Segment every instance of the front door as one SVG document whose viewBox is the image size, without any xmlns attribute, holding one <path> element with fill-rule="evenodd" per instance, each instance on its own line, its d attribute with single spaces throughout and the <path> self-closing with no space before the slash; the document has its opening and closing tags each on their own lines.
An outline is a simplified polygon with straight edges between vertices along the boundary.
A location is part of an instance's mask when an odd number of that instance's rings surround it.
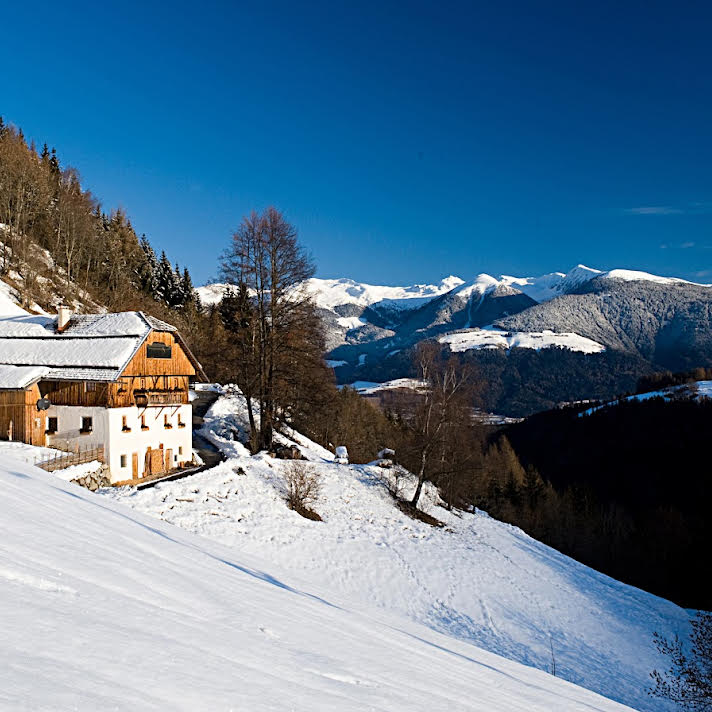
<svg viewBox="0 0 712 712">
<path fill-rule="evenodd" d="M 139 475 L 138 464 L 138 452 L 134 452 L 132 455 L 132 479 L 138 479 Z"/>
<path fill-rule="evenodd" d="M 166 472 L 173 469 L 172 453 L 172 449 L 166 449 L 165 454 L 164 467 Z"/>
</svg>

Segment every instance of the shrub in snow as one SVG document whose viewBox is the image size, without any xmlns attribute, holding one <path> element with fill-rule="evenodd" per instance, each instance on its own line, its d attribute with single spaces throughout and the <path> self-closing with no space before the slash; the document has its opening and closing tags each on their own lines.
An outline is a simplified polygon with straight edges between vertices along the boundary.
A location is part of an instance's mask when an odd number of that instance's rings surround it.
<svg viewBox="0 0 712 712">
<path fill-rule="evenodd" d="M 302 454 L 299 448 L 295 445 L 277 445 L 275 449 L 275 454 L 278 459 L 291 460 L 300 460 L 307 459 Z"/>
<path fill-rule="evenodd" d="M 319 472 L 314 468 L 301 461 L 293 461 L 285 469 L 285 480 L 287 488 L 287 501 L 290 508 L 305 517 L 314 520 L 321 521 L 321 517 L 309 508 L 318 500 L 321 487 Z"/>
<path fill-rule="evenodd" d="M 395 451 L 390 448 L 384 448 L 378 452 L 377 457 L 380 460 L 394 459 L 395 455 Z"/>
<path fill-rule="evenodd" d="M 344 446 L 338 446 L 335 450 L 336 462 L 340 464 L 349 464 L 348 455 L 348 449 Z"/>
</svg>

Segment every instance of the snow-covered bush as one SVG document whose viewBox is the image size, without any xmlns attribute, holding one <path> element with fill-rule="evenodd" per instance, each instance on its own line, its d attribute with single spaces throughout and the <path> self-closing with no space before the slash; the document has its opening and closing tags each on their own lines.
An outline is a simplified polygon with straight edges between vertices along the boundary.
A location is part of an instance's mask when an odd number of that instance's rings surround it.
<svg viewBox="0 0 712 712">
<path fill-rule="evenodd" d="M 321 487 L 319 471 L 302 461 L 292 461 L 285 469 L 285 480 L 287 488 L 287 501 L 290 508 L 305 517 L 320 521 L 321 517 L 310 508 L 318 499 Z"/>
</svg>

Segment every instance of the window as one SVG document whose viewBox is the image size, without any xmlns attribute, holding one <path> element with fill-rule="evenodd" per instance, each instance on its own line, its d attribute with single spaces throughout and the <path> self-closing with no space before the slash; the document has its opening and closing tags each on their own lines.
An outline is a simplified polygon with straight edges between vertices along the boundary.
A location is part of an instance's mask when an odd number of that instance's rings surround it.
<svg viewBox="0 0 712 712">
<path fill-rule="evenodd" d="M 81 426 L 80 433 L 86 434 L 87 433 L 91 433 L 93 430 L 93 417 L 82 417 L 81 422 Z"/>
<path fill-rule="evenodd" d="M 122 416 L 122 432 L 130 432 L 131 430 L 127 423 L 127 416 Z"/>
<path fill-rule="evenodd" d="M 172 425 L 170 423 L 168 414 L 164 414 L 164 428 L 168 429 L 171 428 L 172 428 Z"/>
<path fill-rule="evenodd" d="M 47 420 L 47 428 L 46 433 L 51 434 L 56 433 L 58 429 L 58 421 L 57 417 L 49 417 Z"/>
<path fill-rule="evenodd" d="M 85 382 L 85 392 L 93 392 L 97 390 L 97 383 L 93 382 Z"/>
<path fill-rule="evenodd" d="M 182 455 L 183 453 L 183 447 L 181 446 L 179 446 L 178 450 L 178 454 Z"/>
<path fill-rule="evenodd" d="M 141 415 L 141 430 L 147 430 L 150 428 L 149 427 L 146 423 L 145 415 Z"/>
<path fill-rule="evenodd" d="M 180 428 L 184 428 L 185 426 L 185 422 L 182 421 L 182 417 L 180 413 L 178 415 L 178 427 Z"/>
<path fill-rule="evenodd" d="M 127 467 L 127 455 L 123 454 L 120 457 L 120 467 L 123 468 Z"/>
<path fill-rule="evenodd" d="M 147 358 L 166 359 L 170 359 L 172 355 L 172 350 L 170 345 L 167 345 L 160 342 L 154 342 L 147 345 Z"/>
</svg>

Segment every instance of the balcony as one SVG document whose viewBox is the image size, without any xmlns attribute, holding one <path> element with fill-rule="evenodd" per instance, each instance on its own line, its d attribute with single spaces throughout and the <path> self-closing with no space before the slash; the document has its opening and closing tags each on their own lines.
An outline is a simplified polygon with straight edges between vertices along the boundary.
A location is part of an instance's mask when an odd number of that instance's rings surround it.
<svg viewBox="0 0 712 712">
<path fill-rule="evenodd" d="M 155 406 L 165 406 L 180 405 L 187 401 L 186 394 L 182 391 L 139 390 L 134 391 L 134 399 L 136 406 L 140 407 Z"/>
</svg>

